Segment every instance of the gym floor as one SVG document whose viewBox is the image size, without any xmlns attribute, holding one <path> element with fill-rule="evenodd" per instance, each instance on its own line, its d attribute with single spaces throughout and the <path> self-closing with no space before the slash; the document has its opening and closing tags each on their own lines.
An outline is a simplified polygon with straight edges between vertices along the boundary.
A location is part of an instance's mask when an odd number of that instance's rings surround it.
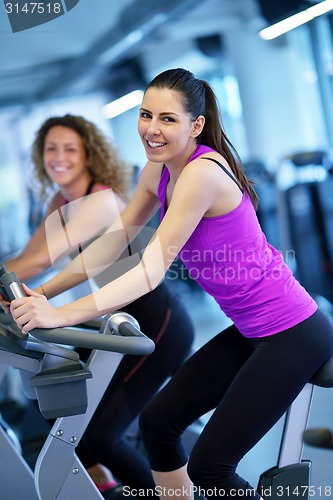
<svg viewBox="0 0 333 500">
<path fill-rule="evenodd" d="M 189 290 L 189 285 L 177 284 L 175 288 L 183 299 L 194 322 L 196 334 L 194 347 L 197 349 L 213 336 L 230 324 L 230 320 L 225 317 L 213 299 L 196 288 Z M 266 470 L 276 465 L 278 455 L 280 440 L 284 422 L 283 417 L 266 435 L 244 458 L 241 462 L 238 470 L 239 474 L 246 478 L 253 486 L 257 486 L 260 474 Z M 312 461 L 311 485 L 316 493 L 315 498 L 333 496 L 333 482 L 332 478 L 333 462 L 333 451 L 315 448 L 305 445 L 303 452 L 303 459 Z M 333 389 L 327 389 L 316 387 L 314 393 L 308 428 L 326 427 L 333 430 Z M 326 486 L 328 487 L 326 491 L 331 493 L 324 495 Z M 206 420 L 210 417 L 206 415 Z"/>
</svg>

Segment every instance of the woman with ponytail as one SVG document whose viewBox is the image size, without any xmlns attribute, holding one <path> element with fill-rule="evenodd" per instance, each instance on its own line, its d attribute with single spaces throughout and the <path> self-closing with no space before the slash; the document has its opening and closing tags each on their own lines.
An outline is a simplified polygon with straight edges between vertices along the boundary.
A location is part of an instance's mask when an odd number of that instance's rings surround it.
<svg viewBox="0 0 333 500">
<path fill-rule="evenodd" d="M 121 215 L 121 226 L 129 239 L 128 229 L 143 225 L 160 207 L 161 222 L 137 266 L 91 295 L 56 309 L 51 307 L 44 296 L 25 289 L 29 297 L 12 301 L 11 312 L 24 333 L 35 327 L 55 327 L 76 324 L 112 310 L 156 288 L 177 255 L 200 286 L 215 298 L 221 309 L 233 322 L 232 326 L 219 333 L 192 356 L 141 413 L 140 424 L 156 486 L 155 493 L 164 498 L 191 498 L 196 486 L 203 497 L 215 498 L 226 497 L 260 499 L 259 493 L 235 472 L 239 461 L 268 431 L 280 418 L 312 376 L 333 352 L 333 328 L 329 319 L 321 312 L 313 299 L 294 277 L 278 251 L 267 242 L 256 217 L 257 196 L 244 174 L 238 156 L 223 129 L 215 96 L 208 83 L 198 79 L 189 71 L 179 68 L 166 71 L 154 78 L 145 91 L 139 117 L 138 128 L 148 161 L 140 177 L 136 191 Z M 122 248 L 114 232 L 112 251 L 95 241 L 83 253 L 88 262 L 98 268 L 110 254 L 115 258 Z M 181 438 L 184 430 L 202 415 L 213 410 L 212 414 L 188 458 Z M 84 273 L 75 273 L 74 260 L 60 279 L 53 280 L 43 286 L 49 297 L 60 290 L 69 278 L 72 286 L 84 278 Z"/>
</svg>

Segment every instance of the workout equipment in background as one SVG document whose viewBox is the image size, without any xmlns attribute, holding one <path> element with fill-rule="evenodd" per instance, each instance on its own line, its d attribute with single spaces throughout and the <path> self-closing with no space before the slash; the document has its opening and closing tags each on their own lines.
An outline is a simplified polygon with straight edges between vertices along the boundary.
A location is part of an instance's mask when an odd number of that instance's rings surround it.
<svg viewBox="0 0 333 500">
<path fill-rule="evenodd" d="M 317 298 L 323 297 L 333 304 L 333 207 L 332 198 L 333 186 L 332 163 L 328 155 L 321 151 L 293 154 L 285 160 L 289 165 L 289 171 L 283 170 L 280 175 L 282 185 L 288 179 L 285 190 L 282 186 L 282 196 L 284 215 L 284 221 L 287 233 L 287 241 L 284 246 L 295 251 L 295 275 L 306 289 Z"/>
<path fill-rule="evenodd" d="M 307 500 L 311 497 L 318 498 L 321 494 L 321 490 L 315 491 L 315 487 L 310 484 L 311 462 L 302 458 L 303 446 L 303 436 L 306 435 L 306 428 L 309 416 L 314 389 L 315 386 L 329 388 L 333 387 L 333 354 L 328 360 L 317 372 L 311 380 L 303 389 L 286 413 L 285 422 L 281 442 L 277 465 L 267 470 L 261 475 L 258 486 L 258 491 L 265 500 L 277 500 L 281 498 L 300 498 Z"/>
<path fill-rule="evenodd" d="M 310 429 L 305 430 L 303 435 L 304 441 L 307 445 L 314 447 L 325 449 L 333 450 L 333 433 L 330 429 L 326 428 L 316 428 Z"/>
<path fill-rule="evenodd" d="M 100 321 L 90 322 L 83 328 L 34 329 L 27 335 L 23 335 L 9 314 L 0 314 L 0 365 L 12 366 L 19 369 L 25 393 L 28 398 L 37 399 L 41 413 L 47 418 L 57 418 L 38 457 L 34 472 L 27 464 L 16 445 L 10 438 L 4 426 L 0 426 L 0 445 L 2 456 L 2 465 L 0 469 L 0 498 L 9 498 L 9 495 L 17 500 L 67 500 L 71 498 L 84 498 L 88 500 L 103 498 L 75 453 L 75 449 L 85 430 L 124 354 L 146 355 L 154 351 L 154 343 L 141 332 L 135 319 L 127 313 L 118 312 L 106 316 Z M 22 296 L 24 292 L 15 274 L 5 272 L 0 279 L 10 299 Z M 77 352 L 64 346 L 84 347 L 92 350 L 86 363 L 82 363 Z M 100 325 L 99 331 L 91 329 L 98 324 Z"/>
<path fill-rule="evenodd" d="M 280 248 L 279 230 L 278 223 L 278 191 L 274 175 L 270 172 L 262 161 L 258 160 L 250 160 L 243 163 L 245 174 L 252 183 L 252 186 L 258 194 L 259 202 L 257 213 L 258 219 L 268 242 L 272 244 L 275 248 Z"/>
<path fill-rule="evenodd" d="M 18 371 L 3 364 L 0 367 L 0 424 L 15 442 L 19 445 L 21 453 L 30 467 L 34 468 L 39 453 L 50 431 L 50 425 L 40 413 L 37 406 L 34 401 L 27 399 L 22 389 L 22 385 Z M 4 288 L 0 281 L 0 293 L 9 300 Z M 0 263 L 0 276 L 6 272 L 6 266 Z"/>
</svg>

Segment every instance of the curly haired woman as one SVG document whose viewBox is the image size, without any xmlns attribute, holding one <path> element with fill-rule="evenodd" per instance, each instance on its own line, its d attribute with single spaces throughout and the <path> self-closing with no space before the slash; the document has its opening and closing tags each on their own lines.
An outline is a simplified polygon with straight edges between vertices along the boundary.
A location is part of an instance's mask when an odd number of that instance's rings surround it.
<svg viewBox="0 0 333 500">
<path fill-rule="evenodd" d="M 52 257 L 64 253 L 64 243 L 71 241 L 86 241 L 99 234 L 123 211 L 127 204 L 128 169 L 114 148 L 100 130 L 92 123 L 80 116 L 67 115 L 48 119 L 41 126 L 32 147 L 32 158 L 41 187 L 40 191 L 43 198 L 50 191 L 56 191 L 49 205 L 44 219 L 20 255 L 6 263 L 7 270 L 15 271 L 21 281 L 30 278 L 50 267 L 54 261 Z M 193 327 L 188 315 L 178 297 L 162 282 L 157 288 L 121 309 L 131 314 L 137 319 L 143 332 L 155 342 L 155 352 L 149 356 L 124 356 L 77 449 L 79 457 L 90 473 L 101 491 L 112 485 L 109 469 L 122 484 L 135 488 L 155 488 L 149 465 L 142 454 L 123 439 L 125 431 L 167 379 L 174 374 L 189 353 L 193 338 Z M 99 285 L 110 280 L 110 275 L 105 272 L 99 276 Z M 63 227 L 54 223 L 61 217 Z M 68 238 L 62 238 L 65 229 Z M 4 307 L 10 307 L 3 300 Z M 103 464 L 105 468 L 95 464 Z"/>
</svg>

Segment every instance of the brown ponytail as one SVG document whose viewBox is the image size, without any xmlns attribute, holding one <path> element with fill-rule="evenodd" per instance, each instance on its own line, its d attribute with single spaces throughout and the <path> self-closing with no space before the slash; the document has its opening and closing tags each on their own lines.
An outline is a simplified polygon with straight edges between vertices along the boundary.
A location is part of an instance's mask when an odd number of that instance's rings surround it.
<svg viewBox="0 0 333 500">
<path fill-rule="evenodd" d="M 247 191 L 256 210 L 258 206 L 258 196 L 248 178 L 246 177 L 241 160 L 236 150 L 231 142 L 226 135 L 223 127 L 219 109 L 216 97 L 210 85 L 205 80 L 200 80 L 205 90 L 206 103 L 205 124 L 204 128 L 199 138 L 199 142 L 206 145 L 219 152 L 227 161 L 235 177 L 243 188 Z"/>
</svg>

